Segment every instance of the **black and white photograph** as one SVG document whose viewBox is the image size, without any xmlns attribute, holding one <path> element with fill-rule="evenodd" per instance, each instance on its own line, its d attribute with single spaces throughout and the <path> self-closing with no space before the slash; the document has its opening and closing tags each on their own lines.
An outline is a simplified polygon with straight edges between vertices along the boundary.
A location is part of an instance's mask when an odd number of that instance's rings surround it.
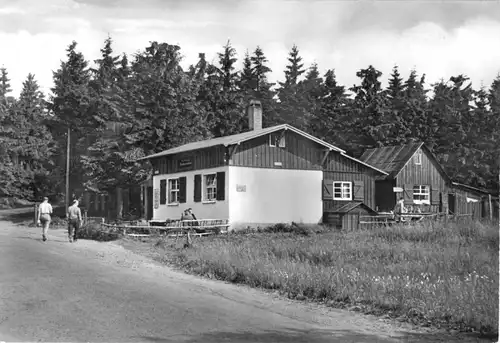
<svg viewBox="0 0 500 343">
<path fill-rule="evenodd" d="M 500 0 L 0 0 L 0 342 L 56 342 L 343 343 L 498 342 L 499 313 L 500 157 Z"/>
</svg>

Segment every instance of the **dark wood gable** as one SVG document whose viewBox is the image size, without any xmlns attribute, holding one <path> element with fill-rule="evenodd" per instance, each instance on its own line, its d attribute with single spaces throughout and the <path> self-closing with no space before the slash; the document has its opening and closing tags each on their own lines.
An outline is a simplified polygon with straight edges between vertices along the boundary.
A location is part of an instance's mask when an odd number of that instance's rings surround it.
<svg viewBox="0 0 500 343">
<path fill-rule="evenodd" d="M 437 161 L 432 155 L 430 151 L 422 146 L 407 162 L 396 176 L 396 186 L 404 188 L 405 190 L 416 185 L 428 185 L 436 191 L 443 191 L 447 189 L 448 179 L 442 168 Z M 420 152 L 421 154 L 420 164 L 416 163 L 415 155 Z M 404 196 L 411 196 L 409 194 Z"/>
<path fill-rule="evenodd" d="M 224 146 L 216 146 L 208 148 L 195 150 L 172 155 L 163 156 L 152 160 L 153 170 L 153 175 L 164 174 L 170 174 L 193 170 L 197 170 L 217 167 L 225 165 L 225 156 L 226 150 Z"/>
<path fill-rule="evenodd" d="M 252 139 L 241 143 L 239 146 L 235 147 L 235 151 L 230 159 L 229 165 L 239 166 L 265 168 L 288 169 L 320 170 L 320 157 L 325 147 L 309 139 L 289 130 L 283 130 Z"/>
<path fill-rule="evenodd" d="M 375 176 L 381 174 L 372 169 L 335 151 L 329 152 L 324 160 L 323 171 L 324 169 L 323 194 L 323 206 L 325 212 L 334 211 L 346 204 L 346 200 L 333 200 L 333 184 L 336 182 L 351 182 L 352 201 L 358 201 L 373 209 L 375 208 Z M 326 195 L 325 189 L 332 193 Z M 321 159 L 325 157 L 323 152 Z"/>
</svg>

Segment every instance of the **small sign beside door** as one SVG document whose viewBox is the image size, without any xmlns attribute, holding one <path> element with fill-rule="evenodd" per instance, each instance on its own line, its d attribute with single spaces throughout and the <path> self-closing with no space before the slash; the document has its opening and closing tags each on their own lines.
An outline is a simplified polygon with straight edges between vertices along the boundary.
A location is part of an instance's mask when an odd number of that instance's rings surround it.
<svg viewBox="0 0 500 343">
<path fill-rule="evenodd" d="M 155 189 L 154 192 L 154 209 L 158 209 L 159 208 L 160 196 L 160 189 Z"/>
<path fill-rule="evenodd" d="M 401 187 L 393 187 L 393 192 L 398 193 L 403 192 L 403 188 Z"/>
<path fill-rule="evenodd" d="M 236 191 L 239 192 L 246 192 L 246 185 L 241 185 L 237 184 L 236 187 Z"/>
</svg>

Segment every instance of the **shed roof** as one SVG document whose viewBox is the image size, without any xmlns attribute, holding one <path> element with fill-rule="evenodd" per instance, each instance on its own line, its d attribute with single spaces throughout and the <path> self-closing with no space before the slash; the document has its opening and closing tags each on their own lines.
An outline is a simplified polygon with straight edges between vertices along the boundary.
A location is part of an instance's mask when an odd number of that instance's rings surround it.
<svg viewBox="0 0 500 343">
<path fill-rule="evenodd" d="M 375 211 L 368 206 L 362 202 L 356 201 L 351 201 L 347 202 L 342 206 L 336 209 L 331 211 L 331 212 L 340 213 L 347 213 L 360 206 L 372 213 L 376 213 L 376 211 Z"/>
<path fill-rule="evenodd" d="M 492 194 L 494 198 L 493 192 L 487 190 L 474 187 L 464 184 L 456 182 L 452 182 L 452 186 L 469 191 L 482 194 L 485 195 Z"/>
<path fill-rule="evenodd" d="M 228 146 L 240 143 L 281 130 L 290 130 L 323 146 L 331 151 L 339 152 L 341 155 L 347 158 L 359 163 L 384 175 L 388 174 L 384 171 L 379 169 L 365 162 L 350 156 L 346 155 L 345 149 L 343 150 L 292 126 L 287 124 L 283 124 L 257 130 L 254 130 L 238 134 L 189 143 L 154 154 L 138 159 L 137 161 L 150 159 L 200 149 L 221 145 Z"/>
</svg>

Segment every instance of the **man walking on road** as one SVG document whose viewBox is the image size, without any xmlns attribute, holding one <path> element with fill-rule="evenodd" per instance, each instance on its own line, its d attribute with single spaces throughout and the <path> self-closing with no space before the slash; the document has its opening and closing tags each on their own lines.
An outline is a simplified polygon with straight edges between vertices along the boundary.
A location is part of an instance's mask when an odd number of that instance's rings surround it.
<svg viewBox="0 0 500 343">
<path fill-rule="evenodd" d="M 81 211 L 79 207 L 78 206 L 78 200 L 74 200 L 72 204 L 68 209 L 67 214 L 68 226 L 68 230 L 69 242 L 77 241 L 77 234 L 80 224 L 82 220 Z"/>
<path fill-rule="evenodd" d="M 52 207 L 50 203 L 48 203 L 48 197 L 44 197 L 43 202 L 39 205 L 37 223 L 42 225 L 42 240 L 45 241 L 47 240 L 47 236 L 49 225 L 51 221 L 51 215 L 53 211 Z"/>
</svg>

